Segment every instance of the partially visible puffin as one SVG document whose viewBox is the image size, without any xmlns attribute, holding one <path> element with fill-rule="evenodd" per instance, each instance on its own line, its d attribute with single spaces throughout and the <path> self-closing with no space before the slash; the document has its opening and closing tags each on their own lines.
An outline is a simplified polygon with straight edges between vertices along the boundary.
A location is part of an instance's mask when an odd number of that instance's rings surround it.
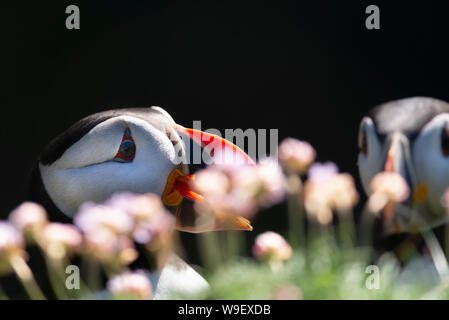
<svg viewBox="0 0 449 320">
<path fill-rule="evenodd" d="M 81 204 L 87 201 L 101 203 L 117 192 L 126 191 L 139 194 L 152 193 L 161 196 L 163 203 L 176 214 L 178 230 L 192 232 L 213 231 L 202 226 L 194 225 L 195 218 L 191 205 L 192 201 L 200 200 L 201 196 L 190 190 L 188 182 L 192 177 L 190 170 L 194 167 L 190 163 L 193 158 L 197 158 L 191 150 L 197 150 L 216 162 L 234 161 L 253 164 L 249 156 L 236 146 L 223 138 L 197 130 L 185 128 L 177 124 L 167 112 L 159 107 L 118 109 L 93 114 L 79 121 L 54 139 L 44 148 L 33 171 L 30 185 L 29 200 L 42 204 L 48 210 L 51 220 L 56 221 L 70 222 Z M 208 284 L 190 267 L 179 259 L 175 257 L 176 266 L 169 265 L 163 271 L 157 287 L 166 292 L 175 284 L 177 290 L 189 291 L 189 287 L 196 289 L 202 288 Z M 230 217 L 228 221 L 217 223 L 212 230 L 229 229 L 252 230 L 246 218 Z M 156 290 L 156 297 L 163 298 L 164 294 Z M 209 153 L 204 153 L 204 147 L 209 148 Z M 191 142 L 201 147 L 192 147 Z M 182 209 L 186 203 L 186 210 Z"/>
<path fill-rule="evenodd" d="M 448 222 L 448 216 L 442 202 L 442 197 L 445 191 L 449 186 L 449 103 L 437 99 L 425 97 L 412 97 L 386 103 L 373 108 L 362 120 L 360 125 L 358 141 L 360 151 L 358 157 L 359 174 L 366 193 L 370 194 L 370 182 L 375 175 L 382 171 L 393 171 L 398 173 L 408 182 L 411 192 L 407 205 L 414 205 L 414 211 L 406 210 L 397 214 L 388 221 L 384 221 L 384 228 L 386 233 L 414 232 L 421 231 L 444 224 Z"/>
</svg>

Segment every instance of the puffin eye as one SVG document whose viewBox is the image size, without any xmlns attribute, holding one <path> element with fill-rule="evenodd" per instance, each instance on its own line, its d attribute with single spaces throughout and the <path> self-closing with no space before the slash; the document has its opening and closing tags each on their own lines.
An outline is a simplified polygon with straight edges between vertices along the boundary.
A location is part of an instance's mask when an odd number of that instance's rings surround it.
<svg viewBox="0 0 449 320">
<path fill-rule="evenodd" d="M 449 155 L 449 129 L 446 124 L 442 129 L 441 134 L 441 153 L 446 157 L 448 157 Z"/>
<path fill-rule="evenodd" d="M 130 162 L 134 159 L 136 151 L 136 146 L 134 141 L 131 135 L 130 129 L 128 128 L 127 127 L 124 134 L 118 151 L 114 158 L 114 161 L 121 162 Z"/>
<path fill-rule="evenodd" d="M 368 152 L 367 142 L 366 131 L 363 129 L 362 128 L 359 138 L 359 148 L 362 153 L 366 156 L 367 156 Z"/>
</svg>

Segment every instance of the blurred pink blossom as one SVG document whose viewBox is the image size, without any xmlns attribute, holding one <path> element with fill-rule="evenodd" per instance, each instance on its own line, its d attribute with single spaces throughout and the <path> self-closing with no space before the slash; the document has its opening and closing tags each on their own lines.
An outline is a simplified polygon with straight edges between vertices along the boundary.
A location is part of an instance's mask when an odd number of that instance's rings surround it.
<svg viewBox="0 0 449 320">
<path fill-rule="evenodd" d="M 107 283 L 107 287 L 109 291 L 113 294 L 115 298 L 122 299 L 152 299 L 152 285 L 144 271 L 139 270 L 132 272 L 127 272 L 113 276 Z"/>
<path fill-rule="evenodd" d="M 285 171 L 290 172 L 296 172 L 300 174 L 305 174 L 311 164 L 315 161 L 316 153 L 313 147 L 309 143 L 292 138 L 285 138 L 280 144 L 278 150 L 278 157 L 281 164 Z"/>
<path fill-rule="evenodd" d="M 372 179 L 370 187 L 372 193 L 380 193 L 386 196 L 388 200 L 395 203 L 399 203 L 405 201 L 409 197 L 410 191 L 407 183 L 403 177 L 399 174 L 394 172 L 380 172 Z"/>
<path fill-rule="evenodd" d="M 119 266 L 126 265 L 134 261 L 137 257 L 137 252 L 135 249 L 134 244 L 127 236 L 119 235 L 106 228 L 100 228 L 93 232 L 86 233 L 84 237 L 85 242 L 84 247 L 84 253 L 88 256 L 106 265 Z"/>
<path fill-rule="evenodd" d="M 40 244 L 47 252 L 51 257 L 56 258 L 61 258 L 66 255 L 70 255 L 79 251 L 83 242 L 81 234 L 78 229 L 74 226 L 69 224 L 57 223 L 55 222 L 47 224 L 43 229 L 40 238 Z"/>
<path fill-rule="evenodd" d="M 264 261 L 284 261 L 289 259 L 292 255 L 293 251 L 291 247 L 285 239 L 279 234 L 274 232 L 269 231 L 258 235 L 255 240 L 253 248 L 253 253 L 255 257 L 259 260 Z"/>
<path fill-rule="evenodd" d="M 8 222 L 0 221 L 0 259 L 8 258 L 9 255 L 19 252 L 25 247 L 25 243 L 22 234 L 15 226 Z"/>
<path fill-rule="evenodd" d="M 134 220 L 134 227 L 132 231 L 132 235 L 135 241 L 142 244 L 146 244 L 153 240 L 155 236 L 172 233 L 175 227 L 175 219 L 173 215 L 165 209 L 160 198 L 154 194 L 149 194 L 139 195 L 128 193 L 119 193 L 112 196 L 109 200 L 105 202 L 105 205 L 127 212 Z"/>
<path fill-rule="evenodd" d="M 348 212 L 360 199 L 356 190 L 353 178 L 348 174 L 339 174 L 336 165 L 332 163 L 325 164 L 316 164 L 311 167 L 309 171 L 309 177 L 304 186 L 304 205 L 308 214 L 316 219 L 321 224 L 325 225 L 330 223 L 332 219 L 332 212 L 335 210 L 342 213 Z"/>
<path fill-rule="evenodd" d="M 133 218 L 125 211 L 114 207 L 88 202 L 83 204 L 74 219 L 74 222 L 77 227 L 85 233 L 95 232 L 98 228 L 106 228 L 115 233 L 123 235 L 132 233 L 134 225 Z"/>
<path fill-rule="evenodd" d="M 44 225 L 47 224 L 48 220 L 47 214 L 44 208 L 40 205 L 36 203 L 32 202 L 24 202 L 11 212 L 9 216 L 9 221 L 17 228 L 24 233 L 37 232 L 41 230 Z"/>
<path fill-rule="evenodd" d="M 267 159 L 260 162 L 255 166 L 245 165 L 236 166 L 222 165 L 213 165 L 197 173 L 193 184 L 193 188 L 204 196 L 205 200 L 197 205 L 201 210 L 205 208 L 219 214 L 232 214 L 250 218 L 255 214 L 260 207 L 267 207 L 281 201 L 285 195 L 285 178 L 280 167 L 275 160 Z"/>
<path fill-rule="evenodd" d="M 25 246 L 25 242 L 21 232 L 10 223 L 8 222 L 0 222 L 0 275 L 8 273 L 12 271 L 10 263 L 11 258 L 18 255 L 24 257 L 26 252 L 24 250 Z"/>
<path fill-rule="evenodd" d="M 331 178 L 337 174 L 338 174 L 338 167 L 332 162 L 327 162 L 325 163 L 317 163 L 313 164 L 309 170 L 308 175 L 308 180 L 315 182 L 323 182 Z"/>
<path fill-rule="evenodd" d="M 273 291 L 272 298 L 274 300 L 302 300 L 303 298 L 303 294 L 300 288 L 293 284 L 285 284 L 278 287 Z"/>
</svg>

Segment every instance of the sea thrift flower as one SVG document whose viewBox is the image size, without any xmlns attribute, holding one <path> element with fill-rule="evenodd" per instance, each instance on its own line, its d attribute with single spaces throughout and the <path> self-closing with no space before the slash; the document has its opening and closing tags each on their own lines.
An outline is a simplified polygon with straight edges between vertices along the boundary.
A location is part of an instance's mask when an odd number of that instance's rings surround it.
<svg viewBox="0 0 449 320">
<path fill-rule="evenodd" d="M 256 237 L 255 242 L 253 248 L 253 254 L 258 260 L 265 261 L 277 261 L 281 262 L 289 259 L 292 255 L 293 251 L 291 247 L 285 239 L 280 235 L 274 232 L 269 231 L 261 234 Z"/>
<path fill-rule="evenodd" d="M 74 222 L 77 227 L 85 233 L 95 232 L 99 228 L 106 228 L 117 234 L 130 234 L 134 226 L 133 218 L 126 212 L 120 209 L 109 206 L 96 204 L 88 202 L 81 206 L 80 210 L 74 219 Z"/>
<path fill-rule="evenodd" d="M 19 230 L 10 223 L 6 222 L 0 222 L 0 274 L 5 273 L 10 271 L 10 266 L 9 262 L 12 256 L 18 255 L 22 256 L 26 253 L 24 253 L 25 242 L 23 237 Z"/>
<path fill-rule="evenodd" d="M 192 185 L 193 189 L 204 196 L 204 201 L 194 203 L 199 212 L 212 212 L 218 216 L 223 215 L 232 214 L 247 217 L 252 217 L 257 210 L 257 205 L 253 195 L 253 191 L 248 188 L 244 188 L 239 184 L 237 179 L 241 174 L 245 174 L 248 178 L 246 182 L 252 181 L 248 171 L 250 167 L 243 166 L 213 165 L 203 170 L 199 171 L 196 175 Z"/>
<path fill-rule="evenodd" d="M 327 163 L 317 163 L 313 165 L 310 169 L 308 173 L 308 180 L 315 182 L 324 182 L 329 179 L 338 174 L 338 168 L 334 163 L 330 162 L 325 162 Z"/>
<path fill-rule="evenodd" d="M 100 228 L 93 232 L 86 233 L 84 237 L 85 242 L 84 245 L 84 252 L 87 256 L 104 264 L 117 268 L 132 263 L 137 257 L 137 252 L 135 249 L 134 244 L 127 236 L 118 235 L 106 228 Z"/>
<path fill-rule="evenodd" d="M 130 215 L 134 218 L 134 227 L 132 234 L 135 241 L 142 244 L 146 244 L 154 240 L 156 236 L 170 235 L 174 229 L 175 225 L 175 220 L 172 214 L 165 209 L 159 197 L 153 194 L 137 195 L 129 193 L 121 193 L 113 195 L 106 203 L 104 204 L 122 210 Z"/>
<path fill-rule="evenodd" d="M 55 259 L 59 259 L 77 252 L 80 250 L 82 243 L 82 238 L 81 234 L 75 226 L 69 224 L 57 223 L 48 223 L 42 231 L 42 234 L 40 238 L 40 244 L 49 256 Z"/>
<path fill-rule="evenodd" d="M 106 206 L 121 210 L 128 213 L 136 220 L 145 220 L 149 217 L 153 216 L 154 214 L 164 210 L 165 209 L 159 197 L 154 194 L 139 195 L 127 192 L 113 194 L 111 198 L 107 200 L 104 204 Z"/>
<path fill-rule="evenodd" d="M 277 162 L 271 159 L 264 159 L 257 164 L 257 172 L 263 186 L 258 195 L 258 200 L 259 204 L 263 207 L 268 207 L 279 202 L 284 199 L 286 188 L 286 183 L 285 178 L 280 167 Z"/>
<path fill-rule="evenodd" d="M 282 200 L 285 194 L 285 179 L 281 169 L 275 161 L 267 159 L 260 162 L 256 166 L 244 165 L 239 166 L 215 165 L 209 167 L 197 173 L 196 178 L 193 183 L 193 188 L 204 196 L 205 200 L 197 205 L 200 211 L 208 210 L 218 214 L 232 214 L 250 218 L 256 213 L 259 207 L 266 207 L 274 204 Z"/>
<path fill-rule="evenodd" d="M 113 294 L 115 298 L 122 299 L 151 299 L 152 295 L 152 287 L 147 275 L 142 271 L 138 270 L 140 271 L 122 273 L 111 278 L 107 283 L 107 287 L 109 291 Z"/>
<path fill-rule="evenodd" d="M 195 175 L 195 179 L 194 184 L 196 189 L 199 193 L 208 197 L 218 196 L 222 196 L 226 194 L 229 190 L 231 186 L 230 176 L 229 178 L 230 173 L 223 169 L 215 166 L 211 166 L 200 171 Z"/>
<path fill-rule="evenodd" d="M 394 172 L 381 172 L 376 175 L 372 180 L 370 185 L 372 193 L 381 193 L 385 195 L 388 199 L 390 201 L 394 203 L 399 203 L 404 201 L 409 197 L 410 191 L 407 183 L 403 177 L 399 174 Z"/>
<path fill-rule="evenodd" d="M 272 299 L 275 300 L 302 300 L 303 298 L 303 294 L 300 288 L 299 288 L 293 284 L 286 284 L 276 288 L 273 292 Z"/>
<path fill-rule="evenodd" d="M 355 186 L 353 178 L 348 174 L 338 174 L 338 170 L 335 164 L 330 163 L 323 164 L 317 164 L 312 166 L 309 171 L 309 177 L 304 186 L 304 205 L 308 214 L 316 218 L 319 223 L 325 225 L 330 223 L 332 219 L 332 213 L 334 209 L 340 212 L 345 212 L 352 208 L 357 202 L 359 198 Z"/>
<path fill-rule="evenodd" d="M 333 196 L 333 206 L 339 211 L 345 211 L 350 209 L 356 205 L 359 199 L 358 193 L 357 193 L 353 177 L 350 175 L 345 173 L 336 175 L 332 180 Z"/>
<path fill-rule="evenodd" d="M 295 172 L 301 174 L 305 174 L 310 166 L 314 161 L 316 157 L 316 153 L 313 147 L 309 143 L 305 142 L 292 138 L 286 138 L 280 143 L 278 150 L 278 157 L 280 162 L 282 166 L 286 172 Z"/>
<path fill-rule="evenodd" d="M 10 213 L 9 217 L 9 221 L 18 229 L 24 233 L 28 236 L 34 237 L 36 232 L 38 232 L 47 224 L 48 220 L 47 214 L 44 208 L 40 205 L 36 203 L 32 202 L 24 202 Z"/>
</svg>

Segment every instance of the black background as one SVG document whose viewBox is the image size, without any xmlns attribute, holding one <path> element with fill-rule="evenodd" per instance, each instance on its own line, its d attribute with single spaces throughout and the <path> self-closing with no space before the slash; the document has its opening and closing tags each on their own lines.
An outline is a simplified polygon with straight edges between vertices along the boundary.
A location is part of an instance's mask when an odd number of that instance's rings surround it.
<svg viewBox="0 0 449 320">
<path fill-rule="evenodd" d="M 24 198 L 28 173 L 39 152 L 50 139 L 84 116 L 105 109 L 157 105 L 162 106 L 182 125 L 191 126 L 193 120 L 202 120 L 203 128 L 268 128 L 279 128 L 279 139 L 290 136 L 309 141 L 317 149 L 319 161 L 333 160 L 343 171 L 352 173 L 358 179 L 356 163 L 358 124 L 364 113 L 378 103 L 410 96 L 423 95 L 449 100 L 448 79 L 449 63 L 448 30 L 449 6 L 442 1 L 260 1 L 88 1 L 24 2 L 3 12 L 3 51 L 7 53 L 2 74 L 6 79 L 6 98 L 2 98 L 2 122 L 1 129 L 3 152 L 1 157 L 2 179 L 1 215 L 5 216 Z M 380 6 L 381 30 L 366 30 L 365 25 L 365 9 L 370 3 Z M 81 12 L 81 30 L 65 29 L 65 7 L 70 4 L 78 5 Z M 259 230 L 267 229 L 269 225 L 260 225 Z"/>
</svg>

